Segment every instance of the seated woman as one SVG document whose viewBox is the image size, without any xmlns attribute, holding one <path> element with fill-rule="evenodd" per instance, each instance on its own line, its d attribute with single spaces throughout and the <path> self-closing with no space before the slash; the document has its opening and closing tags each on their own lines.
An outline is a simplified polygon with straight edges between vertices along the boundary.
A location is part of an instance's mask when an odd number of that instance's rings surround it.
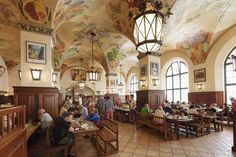
<svg viewBox="0 0 236 157">
<path fill-rule="evenodd" d="M 146 104 L 142 107 L 141 112 L 141 113 L 145 114 L 149 114 L 150 112 L 150 108 L 148 104 Z"/>
<path fill-rule="evenodd" d="M 68 112 L 68 109 L 71 107 L 69 102 L 67 101 L 65 101 L 65 103 L 63 105 L 60 109 L 59 116 L 62 116 L 64 112 Z"/>
<path fill-rule="evenodd" d="M 90 114 L 88 118 L 88 120 L 95 123 L 96 125 L 96 126 L 100 127 L 101 125 L 100 121 L 101 123 L 100 116 L 96 113 L 96 109 L 95 108 L 91 108 L 90 110 Z"/>
</svg>

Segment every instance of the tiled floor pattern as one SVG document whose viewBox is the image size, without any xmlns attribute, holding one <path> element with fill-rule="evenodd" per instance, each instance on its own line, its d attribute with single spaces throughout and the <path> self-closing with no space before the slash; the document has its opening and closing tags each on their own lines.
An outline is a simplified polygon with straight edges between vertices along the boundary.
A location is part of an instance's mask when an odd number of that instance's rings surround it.
<svg viewBox="0 0 236 157">
<path fill-rule="evenodd" d="M 191 137 L 187 138 L 182 135 L 179 140 L 168 141 L 164 141 L 163 138 L 156 133 L 145 128 L 136 129 L 135 125 L 130 124 L 126 123 L 119 123 L 119 131 L 120 141 L 119 139 L 120 152 L 117 154 L 109 157 L 229 157 L 236 156 L 236 152 L 235 154 L 231 152 L 232 143 L 233 141 L 232 128 L 225 127 L 223 132 L 216 133 L 211 131 L 211 134 L 199 138 Z M 96 152 L 92 143 L 88 138 L 82 138 L 79 147 L 80 157 L 96 157 Z"/>
</svg>

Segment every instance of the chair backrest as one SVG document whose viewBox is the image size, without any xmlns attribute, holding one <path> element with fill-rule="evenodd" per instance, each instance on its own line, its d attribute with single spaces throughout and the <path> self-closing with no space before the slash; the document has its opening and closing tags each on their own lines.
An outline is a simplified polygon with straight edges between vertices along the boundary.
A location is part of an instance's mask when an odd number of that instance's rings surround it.
<svg viewBox="0 0 236 157">
<path fill-rule="evenodd" d="M 118 127 L 118 123 L 112 120 L 108 119 L 103 119 L 101 122 L 103 126 L 103 127 L 107 128 L 109 132 L 111 132 L 117 139 L 118 137 L 118 132 L 119 128 Z"/>
<path fill-rule="evenodd" d="M 166 124 L 166 118 L 164 117 L 153 116 L 153 121 L 151 122 L 155 125 L 161 126 L 165 126 Z"/>
<path fill-rule="evenodd" d="M 140 112 L 136 112 L 136 120 L 141 120 L 146 121 L 151 120 L 152 121 L 153 117 L 152 119 L 152 115 L 150 115 L 144 114 Z"/>
<path fill-rule="evenodd" d="M 197 123 L 203 124 L 204 120 L 203 122 L 203 115 L 201 114 L 190 114 L 193 116 L 194 122 L 199 122 Z"/>
</svg>

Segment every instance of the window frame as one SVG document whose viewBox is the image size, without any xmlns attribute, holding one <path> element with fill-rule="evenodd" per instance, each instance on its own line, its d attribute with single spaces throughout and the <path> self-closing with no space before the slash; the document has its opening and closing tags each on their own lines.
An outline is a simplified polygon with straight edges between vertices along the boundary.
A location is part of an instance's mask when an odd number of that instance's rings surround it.
<svg viewBox="0 0 236 157">
<path fill-rule="evenodd" d="M 234 47 L 229 53 L 226 58 L 224 62 L 224 88 L 225 92 L 224 90 L 225 98 L 225 103 L 227 103 L 227 87 L 232 86 L 236 86 L 236 81 L 235 83 L 231 83 L 227 84 L 227 71 L 226 70 L 227 66 L 231 65 L 232 63 L 233 65 L 233 62 L 227 63 L 228 59 L 230 59 L 230 56 L 235 52 L 236 55 L 236 47 Z M 232 70 L 233 72 L 233 69 Z"/>
<path fill-rule="evenodd" d="M 138 79 L 136 75 L 133 75 L 130 80 L 129 89 L 130 87 L 129 92 L 129 93 L 134 95 L 136 100 L 136 92 L 138 89 Z M 135 91 L 135 87 L 136 85 L 136 89 Z"/>
<path fill-rule="evenodd" d="M 189 78 L 188 81 L 188 86 L 186 87 L 182 87 L 181 83 L 182 77 L 182 76 L 187 74 L 187 75 L 189 74 L 189 70 L 186 72 L 181 72 L 181 66 L 182 68 L 181 64 L 185 65 L 187 69 L 188 69 L 188 68 L 187 64 L 182 61 L 178 60 L 172 62 L 171 63 L 168 67 L 166 71 L 165 77 L 166 85 L 166 90 L 165 88 L 166 94 L 166 98 L 168 101 L 167 96 L 167 92 L 170 91 L 171 91 L 172 96 L 170 97 L 172 97 L 172 101 L 178 101 L 182 102 L 183 101 L 182 98 L 183 100 L 182 90 L 186 90 L 187 89 L 188 91 L 189 87 Z M 175 76 L 179 76 L 179 87 L 174 87 L 174 78 Z M 177 89 L 180 93 L 179 98 L 181 99 L 179 100 L 174 100 L 174 91 L 176 91 Z M 178 73 L 174 74 L 173 71 L 173 64 L 174 64 L 177 63 L 178 67 Z M 167 78 L 171 78 L 172 83 L 172 87 L 171 88 L 167 88 Z M 171 70 L 171 75 L 167 75 L 170 69 Z"/>
</svg>

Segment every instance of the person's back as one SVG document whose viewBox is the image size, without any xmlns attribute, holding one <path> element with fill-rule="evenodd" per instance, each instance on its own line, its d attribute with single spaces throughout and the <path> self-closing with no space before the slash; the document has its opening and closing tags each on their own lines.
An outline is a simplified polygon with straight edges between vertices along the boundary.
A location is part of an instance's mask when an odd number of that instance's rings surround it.
<svg viewBox="0 0 236 157">
<path fill-rule="evenodd" d="M 141 113 L 145 114 L 149 114 L 150 110 L 149 112 L 149 108 L 147 104 L 143 106 L 141 110 Z"/>
<path fill-rule="evenodd" d="M 173 112 L 173 111 L 169 106 L 165 106 L 164 108 L 163 106 L 163 109 L 165 113 L 169 113 L 172 114 Z"/>
<path fill-rule="evenodd" d="M 81 113 L 82 117 L 85 119 L 87 119 L 88 115 L 88 111 L 87 107 L 83 106 Z"/>
<path fill-rule="evenodd" d="M 48 122 L 52 122 L 53 120 L 49 113 L 45 112 L 45 110 L 43 109 L 39 109 L 38 113 L 39 111 L 39 116 L 38 117 L 39 121 L 43 123 L 46 122 L 47 123 Z"/>
<path fill-rule="evenodd" d="M 112 101 L 109 99 L 105 102 L 105 106 L 106 112 L 112 112 L 113 110 L 113 106 L 114 106 Z"/>
<path fill-rule="evenodd" d="M 99 110 L 101 111 L 105 111 L 105 98 L 101 96 L 100 96 L 97 101 L 97 105 Z"/>
<path fill-rule="evenodd" d="M 165 112 L 163 110 L 159 109 L 155 110 L 155 111 L 154 115 L 158 117 L 164 117 L 165 116 Z"/>
<path fill-rule="evenodd" d="M 106 118 L 114 120 L 113 119 L 113 109 L 114 105 L 112 101 L 111 101 L 109 97 L 105 98 L 107 99 L 105 103 L 106 117 Z"/>
</svg>

